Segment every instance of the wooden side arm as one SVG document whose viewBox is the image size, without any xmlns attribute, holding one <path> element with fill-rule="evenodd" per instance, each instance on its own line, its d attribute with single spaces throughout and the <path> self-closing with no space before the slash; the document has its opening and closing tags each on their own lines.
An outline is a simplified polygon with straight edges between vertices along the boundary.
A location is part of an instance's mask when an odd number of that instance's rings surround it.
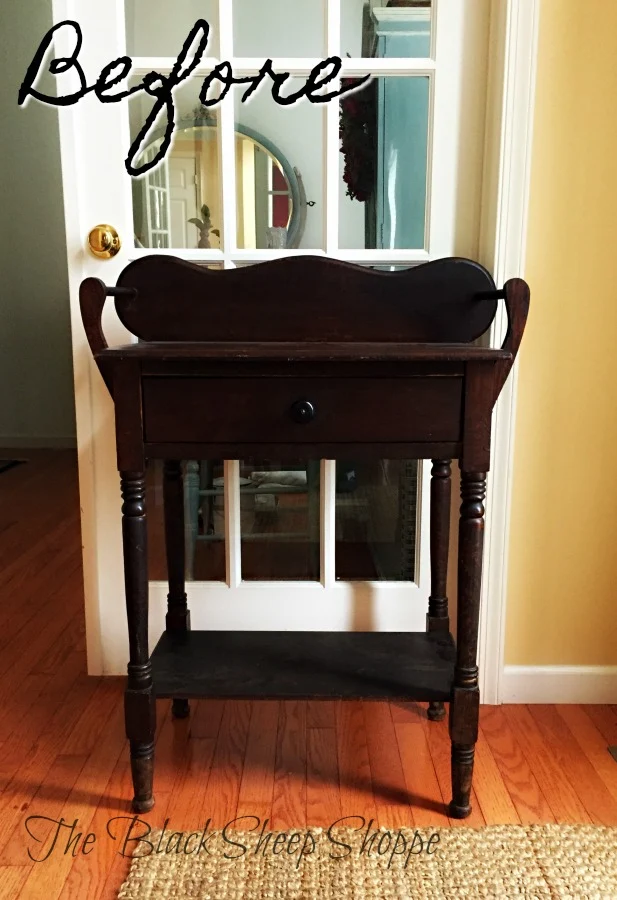
<svg viewBox="0 0 617 900">
<path fill-rule="evenodd" d="M 501 364 L 497 374 L 495 390 L 495 401 L 496 401 L 514 364 L 524 332 L 529 309 L 530 299 L 529 287 L 523 279 L 515 278 L 506 281 L 503 291 L 499 293 L 504 298 L 508 319 L 508 325 L 502 348 L 512 354 L 512 359 Z"/>
<path fill-rule="evenodd" d="M 131 289 L 119 288 L 106 286 L 100 279 L 91 277 L 84 280 L 81 285 L 79 297 L 82 320 L 90 348 L 105 383 L 111 395 L 113 396 L 111 375 L 107 369 L 96 356 L 101 351 L 107 349 L 108 345 L 102 329 L 102 316 L 106 298 L 110 296 L 121 296 L 136 293 Z"/>
<path fill-rule="evenodd" d="M 518 352 L 524 331 L 529 310 L 530 296 L 529 287 L 523 279 L 513 278 L 506 282 L 504 288 L 505 302 L 508 318 L 508 326 L 502 349 L 507 350 L 513 354 L 513 362 Z"/>
</svg>

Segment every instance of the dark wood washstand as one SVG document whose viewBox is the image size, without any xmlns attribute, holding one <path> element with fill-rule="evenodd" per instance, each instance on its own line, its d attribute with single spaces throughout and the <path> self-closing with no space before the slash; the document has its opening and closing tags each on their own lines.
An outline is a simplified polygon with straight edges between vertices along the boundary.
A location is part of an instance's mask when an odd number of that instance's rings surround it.
<svg viewBox="0 0 617 900">
<path fill-rule="evenodd" d="M 467 259 L 442 259 L 399 272 L 381 272 L 321 257 L 293 257 L 235 270 L 217 271 L 164 256 L 149 256 L 127 265 L 114 289 L 92 278 L 81 284 L 81 311 L 91 350 L 115 404 L 118 467 L 121 477 L 125 579 L 130 650 L 125 705 L 134 787 L 133 809 L 140 813 L 153 807 L 155 697 L 172 697 L 175 716 L 187 716 L 192 697 L 395 698 L 429 702 L 429 718 L 444 716 L 444 701 L 450 701 L 449 727 L 452 743 L 452 800 L 447 814 L 462 818 L 468 815 L 479 706 L 477 647 L 486 479 L 489 466 L 492 409 L 516 357 L 528 313 L 529 291 L 525 281 L 513 278 L 499 291 L 486 269 Z M 251 455 L 276 458 L 370 458 L 432 459 L 431 508 L 431 590 L 426 633 L 223 632 L 191 631 L 185 590 L 182 459 L 245 458 Z M 145 490 L 146 460 L 163 459 L 169 592 L 165 631 L 151 657 L 148 648 L 148 583 Z M 450 633 L 446 589 L 452 459 L 458 459 L 461 472 L 458 575 L 458 620 L 456 645 Z M 112 295 L 121 321 L 141 342 L 108 349 L 100 323 L 106 297 Z M 502 349 L 486 349 L 473 343 L 491 327 L 500 298 L 506 302 L 509 326 Z"/>
</svg>

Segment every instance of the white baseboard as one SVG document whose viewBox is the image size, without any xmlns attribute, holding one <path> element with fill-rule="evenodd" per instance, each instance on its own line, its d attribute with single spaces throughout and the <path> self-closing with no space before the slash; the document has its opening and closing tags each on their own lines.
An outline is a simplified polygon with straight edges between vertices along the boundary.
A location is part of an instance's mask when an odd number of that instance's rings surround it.
<svg viewBox="0 0 617 900">
<path fill-rule="evenodd" d="M 77 445 L 76 436 L 47 436 L 37 437 L 21 435 L 0 435 L 0 449 L 4 450 L 13 449 L 75 449 Z"/>
<path fill-rule="evenodd" d="M 570 703 L 574 704 L 617 703 L 617 666 L 505 666 L 500 683 L 500 702 L 505 703 Z"/>
</svg>

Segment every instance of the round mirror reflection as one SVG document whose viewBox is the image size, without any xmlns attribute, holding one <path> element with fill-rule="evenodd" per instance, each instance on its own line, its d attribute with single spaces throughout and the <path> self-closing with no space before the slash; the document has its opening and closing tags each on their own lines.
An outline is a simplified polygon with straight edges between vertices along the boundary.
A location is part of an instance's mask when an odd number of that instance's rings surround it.
<svg viewBox="0 0 617 900">
<path fill-rule="evenodd" d="M 136 245 L 146 248 L 221 249 L 223 229 L 222 190 L 220 171 L 217 124 L 203 124 L 193 119 L 190 124 L 180 125 L 165 161 L 133 184 Z M 300 175 L 266 138 L 238 125 L 235 143 L 236 169 L 236 239 L 238 249 L 297 248 L 302 235 L 304 199 Z M 158 137 L 143 154 L 142 161 L 153 159 L 162 140 Z"/>
</svg>

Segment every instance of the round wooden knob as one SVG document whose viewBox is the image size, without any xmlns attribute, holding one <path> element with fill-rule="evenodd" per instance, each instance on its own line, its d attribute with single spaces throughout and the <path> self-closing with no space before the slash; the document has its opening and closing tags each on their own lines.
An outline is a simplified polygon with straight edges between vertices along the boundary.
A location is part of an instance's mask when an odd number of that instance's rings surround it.
<svg viewBox="0 0 617 900">
<path fill-rule="evenodd" d="M 300 424 L 308 423 L 315 418 L 316 412 L 314 405 L 309 400 L 298 400 L 291 406 L 290 413 L 293 420 Z"/>
</svg>

